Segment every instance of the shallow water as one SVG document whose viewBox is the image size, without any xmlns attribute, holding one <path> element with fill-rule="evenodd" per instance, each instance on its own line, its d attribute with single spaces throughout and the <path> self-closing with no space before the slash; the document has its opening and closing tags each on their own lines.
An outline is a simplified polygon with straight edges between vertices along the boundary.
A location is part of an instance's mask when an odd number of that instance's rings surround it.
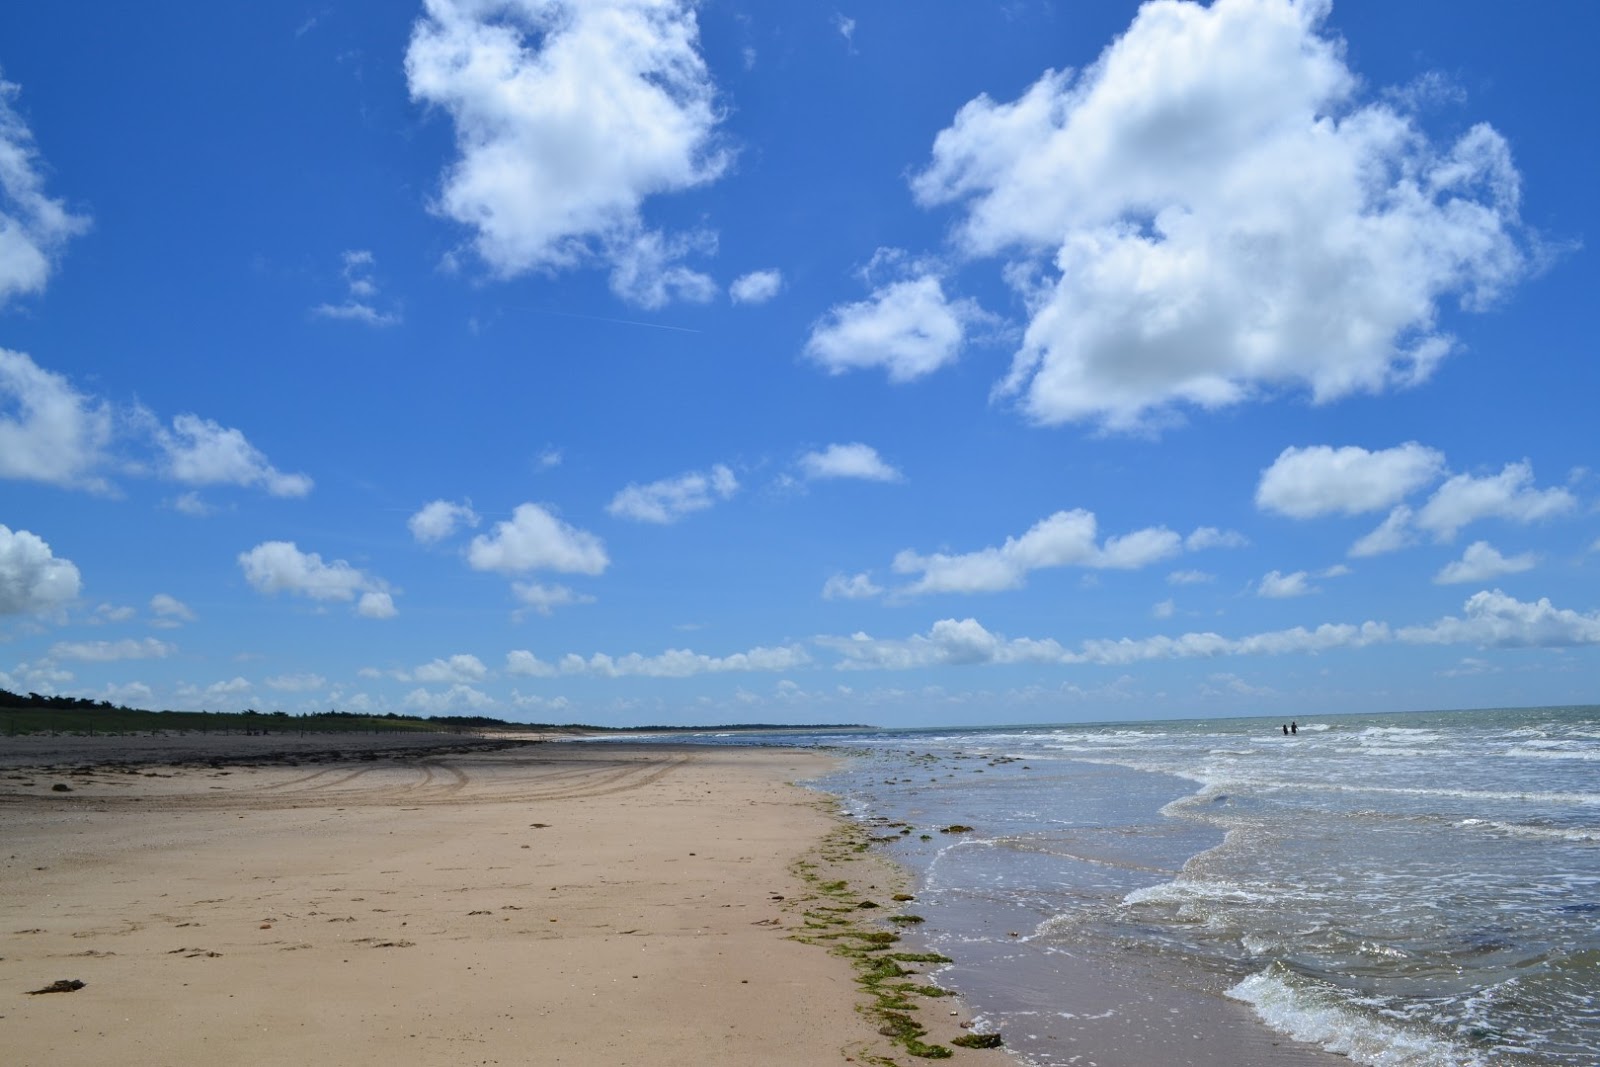
<svg viewBox="0 0 1600 1067">
<path fill-rule="evenodd" d="M 1278 720 L 1253 719 L 870 733 L 844 737 L 783 737 L 838 746 L 860 757 L 823 784 L 857 817 L 907 821 L 915 830 L 888 847 L 916 873 L 923 936 L 959 961 L 943 975 L 1025 1061 L 1045 1067 L 1083 1062 L 1072 1029 L 1096 1002 L 1081 975 L 1103 974 L 1108 987 L 1222 994 L 1249 1006 L 1270 1028 L 1379 1067 L 1470 1065 L 1592 1065 L 1600 1062 L 1600 707 L 1315 718 L 1286 738 Z M 1116 1013 L 1117 998 L 1107 995 L 1097 1011 Z M 969 833 L 940 833 L 953 823 L 973 826 Z"/>
</svg>

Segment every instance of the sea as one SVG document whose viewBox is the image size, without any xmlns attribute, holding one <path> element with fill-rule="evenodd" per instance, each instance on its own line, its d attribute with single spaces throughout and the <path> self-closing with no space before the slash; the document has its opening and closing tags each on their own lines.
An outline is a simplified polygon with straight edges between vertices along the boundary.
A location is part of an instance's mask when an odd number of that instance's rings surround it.
<svg viewBox="0 0 1600 1067">
<path fill-rule="evenodd" d="M 912 874 L 917 941 L 954 959 L 934 977 L 961 995 L 982 1028 L 1001 1031 L 1014 1058 L 1036 1067 L 1089 1064 L 1084 1038 L 1123 1015 L 1169 1011 L 1176 1032 L 1186 1025 L 1180 1007 L 1196 997 L 1227 1001 L 1279 1035 L 1379 1067 L 1508 1067 L 1600 1064 L 1600 706 L 1086 724 L 773 734 L 761 742 L 826 748 L 844 756 L 842 770 L 818 782 Z M 751 736 L 731 733 L 696 740 L 750 744 Z"/>
</svg>

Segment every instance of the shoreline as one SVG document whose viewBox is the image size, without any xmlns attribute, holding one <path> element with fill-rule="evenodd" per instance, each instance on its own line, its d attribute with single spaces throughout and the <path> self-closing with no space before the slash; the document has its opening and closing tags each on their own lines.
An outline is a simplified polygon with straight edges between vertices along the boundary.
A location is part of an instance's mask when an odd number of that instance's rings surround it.
<svg viewBox="0 0 1600 1067">
<path fill-rule="evenodd" d="M 852 848 L 828 848 L 848 826 L 823 795 L 792 783 L 825 773 L 833 758 L 804 750 L 661 745 L 559 745 L 438 736 L 394 746 L 394 735 L 236 737 L 208 737 L 171 762 L 169 738 L 0 739 L 0 945 L 0 1042 L 17 1065 L 128 1062 L 294 1064 L 325 1061 L 333 1048 L 340 1063 L 795 1064 L 906 1061 L 905 1050 L 880 1031 L 849 960 L 795 938 L 840 901 L 823 891 L 831 863 L 891 913 L 888 861 Z M 934 1042 L 960 1035 L 960 1008 L 947 998 L 920 1012 Z M 1006 1062 L 994 1052 L 955 1049 L 954 1063 Z M 27 992 L 77 980 L 78 990 L 27 997 Z"/>
</svg>

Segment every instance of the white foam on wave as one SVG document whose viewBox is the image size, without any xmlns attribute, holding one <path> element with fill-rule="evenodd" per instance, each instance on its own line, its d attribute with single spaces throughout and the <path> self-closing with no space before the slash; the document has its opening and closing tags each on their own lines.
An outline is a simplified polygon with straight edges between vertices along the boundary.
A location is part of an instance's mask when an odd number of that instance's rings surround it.
<svg viewBox="0 0 1600 1067">
<path fill-rule="evenodd" d="M 1397 727 L 1370 727 L 1363 730 L 1358 736 L 1362 744 L 1373 745 L 1381 745 L 1401 743 L 1408 744 L 1419 744 L 1439 741 L 1444 739 L 1442 734 L 1424 729 Z"/>
<path fill-rule="evenodd" d="M 1556 743 L 1529 743 L 1515 746 L 1504 751 L 1502 755 L 1514 758 L 1527 758 L 1557 760 L 1586 760 L 1593 761 L 1600 760 L 1600 749 L 1590 748 L 1569 748 L 1555 747 Z"/>
<path fill-rule="evenodd" d="M 1135 905 L 1147 903 L 1166 903 L 1182 905 L 1212 901 L 1245 902 L 1256 902 L 1272 899 L 1269 895 L 1250 891 L 1239 885 L 1227 882 L 1203 882 L 1179 880 L 1133 890 L 1123 898 L 1123 905 Z"/>
<path fill-rule="evenodd" d="M 1302 1042 L 1315 1044 L 1370 1067 L 1490 1067 L 1493 1061 L 1472 1050 L 1460 1048 L 1440 1039 L 1400 1027 L 1375 1016 L 1367 1016 L 1346 1005 L 1331 990 L 1275 964 L 1247 978 L 1228 990 L 1226 995 L 1249 1004 L 1267 1025 Z"/>
<path fill-rule="evenodd" d="M 1600 828 L 1575 828 L 1545 827 L 1491 820 L 1470 818 L 1459 821 L 1456 825 L 1460 827 L 1494 831 L 1514 836 L 1550 840 L 1563 840 L 1575 842 L 1600 842 Z"/>
</svg>

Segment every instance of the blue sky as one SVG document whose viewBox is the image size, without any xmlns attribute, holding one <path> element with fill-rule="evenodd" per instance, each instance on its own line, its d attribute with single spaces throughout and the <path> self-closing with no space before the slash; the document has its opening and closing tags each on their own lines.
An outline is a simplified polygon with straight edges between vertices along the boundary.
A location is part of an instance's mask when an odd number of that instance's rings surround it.
<svg viewBox="0 0 1600 1067">
<path fill-rule="evenodd" d="M 293 5 L 5 6 L 0 27 L 0 687 L 176 708 L 484 713 L 525 721 L 995 723 L 1591 702 L 1600 672 L 1600 496 L 1594 411 L 1600 380 L 1584 313 L 1596 290 L 1594 6 L 1542 4 L 1510 21 L 1502 4 L 1361 2 L 774 4 L 664 0 L 430 0 Z"/>
</svg>

